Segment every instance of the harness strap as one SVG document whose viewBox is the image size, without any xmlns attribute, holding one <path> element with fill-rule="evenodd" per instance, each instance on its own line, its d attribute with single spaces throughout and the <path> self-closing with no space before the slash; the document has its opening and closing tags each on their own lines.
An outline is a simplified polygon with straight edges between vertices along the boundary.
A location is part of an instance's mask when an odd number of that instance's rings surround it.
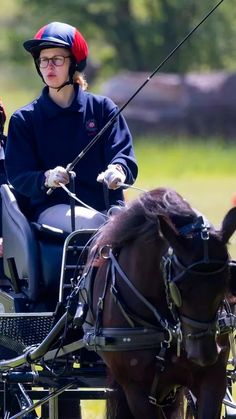
<svg viewBox="0 0 236 419">
<path fill-rule="evenodd" d="M 96 333 L 95 328 L 91 328 L 84 333 L 83 339 L 86 349 L 96 351 L 125 351 L 136 350 L 155 349 L 159 346 L 164 342 L 166 337 L 164 332 L 154 328 L 151 329 L 136 327 L 131 329 L 129 328 L 101 328 L 99 336 Z"/>
<path fill-rule="evenodd" d="M 210 227 L 210 225 L 206 223 L 206 222 L 203 218 L 203 216 L 198 216 L 193 222 L 178 228 L 179 234 L 186 237 L 187 236 L 190 234 L 197 233 L 201 232 L 203 228 L 205 228 L 209 229 Z"/>
<path fill-rule="evenodd" d="M 135 322 L 137 324 L 136 325 L 151 328 L 155 327 L 156 326 L 152 323 L 148 322 L 144 320 L 140 317 L 131 311 L 127 305 L 124 301 L 121 294 L 117 288 L 116 285 L 116 281 L 115 268 L 114 264 L 111 264 L 112 286 L 111 284 L 110 291 L 115 303 L 117 304 L 121 312 L 125 319 L 132 328 L 135 327 Z"/>
<path fill-rule="evenodd" d="M 209 329 L 214 326 L 216 325 L 217 321 L 217 316 L 213 321 L 209 322 L 203 322 L 197 321 L 183 315 L 180 315 L 181 321 L 182 319 L 184 323 L 191 326 L 195 328 L 203 329 L 203 327 L 207 329 Z"/>
<path fill-rule="evenodd" d="M 135 327 L 135 324 L 140 326 L 140 325 L 144 327 L 151 328 L 156 327 L 154 324 L 144 320 L 140 317 L 132 312 L 123 300 L 122 296 L 118 289 L 112 284 L 110 288 L 110 291 L 114 300 L 114 301 L 118 306 L 122 314 L 127 321 L 130 325 L 131 327 Z"/>
<path fill-rule="evenodd" d="M 116 288 L 114 284 L 112 284 L 110 288 L 110 291 L 114 300 L 114 301 L 118 306 L 121 312 L 125 319 L 132 328 L 135 326 L 135 325 L 129 314 L 127 312 L 128 310 L 126 306 L 122 303 L 120 294 Z"/>
<path fill-rule="evenodd" d="M 118 306 L 121 312 L 125 319 L 132 328 L 136 325 L 134 323 L 133 321 L 127 311 L 128 311 L 127 308 L 123 302 L 122 302 L 120 294 L 115 285 L 116 280 L 114 264 L 111 264 L 111 265 L 112 285 L 111 284 L 110 291 L 112 296 L 115 302 Z M 111 263 L 111 259 L 110 262 Z"/>
<path fill-rule="evenodd" d="M 205 263 L 205 260 L 198 261 L 187 267 L 182 264 L 179 260 L 175 254 L 173 254 L 172 258 L 172 262 L 179 268 L 183 271 L 173 277 L 172 281 L 176 283 L 182 280 L 183 276 L 187 274 L 187 273 L 196 274 L 199 276 L 216 275 L 222 272 L 227 268 L 228 268 L 228 259 L 224 262 L 221 260 L 216 260 L 214 259 L 210 261 L 211 264 L 222 265 L 220 268 L 213 270 L 215 271 L 207 272 L 194 270 L 195 267 L 196 269 L 200 265 Z M 208 262 L 209 264 L 209 259 Z"/>
<path fill-rule="evenodd" d="M 108 285 L 109 275 L 110 265 L 108 264 L 106 272 L 106 274 L 103 292 L 102 296 L 98 299 L 96 316 L 95 327 L 95 333 L 98 334 L 102 325 L 102 316 L 104 305 L 104 301 Z"/>
<path fill-rule="evenodd" d="M 109 255 L 110 258 L 114 266 L 114 267 L 126 284 L 143 304 L 153 313 L 155 317 L 164 329 L 168 331 L 170 335 L 174 334 L 174 328 L 169 325 L 167 320 L 162 318 L 159 314 L 154 306 L 143 296 L 131 282 L 121 268 L 112 252 L 112 250 L 110 250 Z M 114 274 L 113 281 L 115 281 L 115 276 Z"/>
<path fill-rule="evenodd" d="M 205 336 L 216 335 L 217 331 L 219 333 L 220 331 L 218 323 L 218 319 L 217 315 L 216 318 L 211 322 L 200 322 L 187 317 L 183 315 L 180 315 L 180 320 L 181 318 L 182 322 L 193 327 L 197 329 L 200 329 L 201 331 L 197 333 L 189 333 L 186 335 L 186 339 L 199 339 Z"/>
<path fill-rule="evenodd" d="M 165 367 L 165 357 L 167 348 L 164 346 L 162 346 L 158 354 L 157 356 L 156 354 L 156 365 L 155 372 L 149 396 L 148 397 L 150 403 L 154 405 L 158 405 L 157 398 L 157 389 L 160 377 L 160 374 L 164 371 Z"/>
</svg>

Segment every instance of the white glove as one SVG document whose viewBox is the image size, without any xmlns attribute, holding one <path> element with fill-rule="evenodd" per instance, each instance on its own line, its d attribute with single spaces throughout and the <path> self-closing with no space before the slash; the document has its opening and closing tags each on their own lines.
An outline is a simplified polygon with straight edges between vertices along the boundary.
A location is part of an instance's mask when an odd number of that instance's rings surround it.
<svg viewBox="0 0 236 419">
<path fill-rule="evenodd" d="M 105 172 L 102 173 L 98 175 L 97 180 L 99 182 L 105 182 L 107 185 L 109 189 L 115 189 L 119 188 L 119 184 L 125 182 L 126 176 L 123 169 L 121 165 L 115 164 L 110 164 Z"/>
<path fill-rule="evenodd" d="M 65 185 L 69 183 L 69 175 L 67 171 L 64 167 L 58 166 L 56 168 L 49 170 L 45 172 L 45 186 L 51 188 L 61 187 L 60 186 L 59 182 Z"/>
</svg>

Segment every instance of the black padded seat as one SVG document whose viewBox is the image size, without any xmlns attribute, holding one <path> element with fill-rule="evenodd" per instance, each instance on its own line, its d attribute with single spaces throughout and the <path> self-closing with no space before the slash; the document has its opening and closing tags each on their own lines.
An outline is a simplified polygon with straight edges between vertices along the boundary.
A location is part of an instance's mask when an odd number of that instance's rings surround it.
<svg viewBox="0 0 236 419">
<path fill-rule="evenodd" d="M 64 231 L 35 223 L 29 221 L 27 217 L 28 199 L 17 194 L 11 186 L 5 184 L 1 186 L 2 206 L 2 219 L 3 239 L 4 253 L 3 260 L 4 272 L 7 278 L 12 278 L 12 265 L 15 269 L 20 287 L 31 301 L 37 301 L 41 298 L 58 300 L 59 285 L 63 244 L 68 234 Z"/>
</svg>

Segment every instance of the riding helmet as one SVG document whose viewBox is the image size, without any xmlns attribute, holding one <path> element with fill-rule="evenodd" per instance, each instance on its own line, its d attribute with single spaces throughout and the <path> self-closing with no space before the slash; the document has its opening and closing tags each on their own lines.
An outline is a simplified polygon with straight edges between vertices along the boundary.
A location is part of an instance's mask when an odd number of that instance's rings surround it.
<svg viewBox="0 0 236 419">
<path fill-rule="evenodd" d="M 70 78 L 72 78 L 75 71 L 79 71 L 81 72 L 85 69 L 87 56 L 88 56 L 88 46 L 84 38 L 80 32 L 74 27 L 68 24 L 59 22 L 52 22 L 42 27 L 42 28 L 38 31 L 33 39 L 28 40 L 23 43 L 24 48 L 31 53 L 34 59 L 37 70 L 41 76 L 37 61 L 39 57 L 41 50 L 51 48 L 56 48 L 60 47 L 69 49 L 71 53 L 72 57 L 72 61 L 70 69 Z"/>
</svg>

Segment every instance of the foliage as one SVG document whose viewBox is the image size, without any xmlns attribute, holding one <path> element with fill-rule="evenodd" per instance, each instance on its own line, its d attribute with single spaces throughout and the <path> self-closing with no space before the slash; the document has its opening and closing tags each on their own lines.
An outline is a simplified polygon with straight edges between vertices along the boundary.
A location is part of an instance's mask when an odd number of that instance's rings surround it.
<svg viewBox="0 0 236 419">
<path fill-rule="evenodd" d="M 92 58 L 102 61 L 103 68 L 110 68 L 113 72 L 121 68 L 138 71 L 151 71 L 185 36 L 217 2 L 210 0 L 201 1 L 191 0 L 121 0 L 117 1 L 103 0 L 66 0 L 56 0 L 52 2 L 48 0 L 18 0 L 22 5 L 21 13 L 18 13 L 16 29 L 12 33 L 12 42 L 14 55 L 18 60 L 19 39 L 31 38 L 38 29 L 49 21 L 58 20 L 67 22 L 79 28 L 89 42 Z M 191 38 L 163 69 L 165 71 L 186 72 L 190 70 L 230 69 L 235 65 L 236 57 L 236 50 L 234 46 L 236 39 L 236 29 L 235 24 L 236 12 L 231 3 L 225 1 Z"/>
</svg>

